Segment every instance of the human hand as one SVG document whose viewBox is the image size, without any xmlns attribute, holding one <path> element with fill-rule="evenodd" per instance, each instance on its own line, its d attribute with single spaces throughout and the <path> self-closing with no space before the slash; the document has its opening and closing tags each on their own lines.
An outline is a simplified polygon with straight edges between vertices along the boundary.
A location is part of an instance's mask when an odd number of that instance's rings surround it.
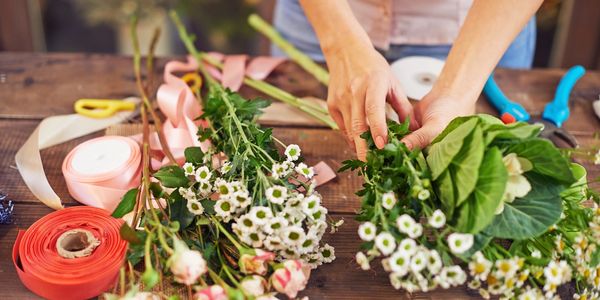
<svg viewBox="0 0 600 300">
<path fill-rule="evenodd" d="M 367 145 L 365 139 L 359 138 L 361 134 L 369 129 L 375 143 L 379 149 L 383 148 L 387 142 L 387 130 L 385 109 L 386 99 L 402 120 L 413 114 L 412 106 L 400 88 L 397 80 L 391 71 L 389 64 L 373 47 L 368 41 L 358 41 L 354 42 L 346 42 L 343 47 L 339 48 L 332 52 L 325 51 L 330 72 L 330 80 L 327 103 L 330 114 L 346 137 L 350 146 L 354 148 L 360 160 L 366 160 Z M 411 116 L 411 125 L 415 129 L 416 123 Z"/>
<path fill-rule="evenodd" d="M 418 103 L 414 107 L 414 112 L 416 120 L 422 126 L 405 137 L 402 140 L 409 149 L 419 148 L 423 149 L 429 145 L 433 139 L 439 135 L 455 117 L 471 115 L 475 113 L 475 101 L 466 100 L 451 96 L 438 96 L 433 93 L 429 93 Z"/>
</svg>

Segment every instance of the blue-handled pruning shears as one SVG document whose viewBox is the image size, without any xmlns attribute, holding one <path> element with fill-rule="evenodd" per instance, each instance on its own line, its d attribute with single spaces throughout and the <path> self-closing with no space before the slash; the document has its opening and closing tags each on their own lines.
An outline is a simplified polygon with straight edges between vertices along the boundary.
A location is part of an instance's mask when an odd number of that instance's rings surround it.
<svg viewBox="0 0 600 300">
<path fill-rule="evenodd" d="M 541 117 L 532 119 L 529 114 L 522 105 L 512 101 L 506 97 L 494 80 L 493 73 L 488 79 L 483 90 L 489 101 L 500 113 L 501 118 L 504 123 L 511 123 L 517 121 L 526 121 L 532 123 L 540 123 L 545 126 L 541 135 L 551 140 L 558 145 L 557 138 L 565 142 L 572 147 L 576 147 L 577 143 L 574 137 L 561 128 L 563 124 L 568 118 L 570 113 L 568 105 L 569 96 L 575 84 L 585 74 L 585 70 L 581 65 L 576 65 L 568 70 L 560 81 L 556 90 L 554 99 L 546 105 Z"/>
</svg>

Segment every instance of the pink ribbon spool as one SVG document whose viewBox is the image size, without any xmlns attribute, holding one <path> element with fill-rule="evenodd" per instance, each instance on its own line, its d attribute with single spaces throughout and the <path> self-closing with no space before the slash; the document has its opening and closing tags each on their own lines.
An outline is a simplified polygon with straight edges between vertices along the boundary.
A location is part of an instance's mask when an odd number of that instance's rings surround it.
<svg viewBox="0 0 600 300">
<path fill-rule="evenodd" d="M 62 170 L 70 195 L 78 201 L 86 205 L 101 208 L 111 212 L 115 209 L 122 197 L 128 190 L 139 186 L 141 174 L 141 153 L 139 145 L 131 138 L 116 136 L 106 136 L 89 140 L 77 146 L 68 154 L 63 163 Z"/>
</svg>

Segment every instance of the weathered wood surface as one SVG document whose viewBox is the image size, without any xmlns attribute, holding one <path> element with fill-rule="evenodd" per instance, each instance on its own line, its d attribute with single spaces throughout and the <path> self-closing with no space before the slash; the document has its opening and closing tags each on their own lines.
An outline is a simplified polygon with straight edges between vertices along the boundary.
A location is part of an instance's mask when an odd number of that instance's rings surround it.
<svg viewBox="0 0 600 300">
<path fill-rule="evenodd" d="M 0 190 L 8 194 L 16 202 L 14 224 L 0 226 L 0 298 L 5 299 L 21 299 L 36 298 L 19 281 L 10 260 L 10 253 L 18 229 L 24 229 L 51 210 L 40 204 L 26 188 L 14 166 L 14 154 L 42 118 L 50 115 L 72 113 L 72 102 L 81 97 L 120 98 L 136 94 L 129 58 L 103 55 L 73 54 L 30 54 L 0 53 Z M 360 179 L 348 173 L 338 175 L 337 179 L 320 188 L 325 197 L 324 202 L 335 218 L 343 218 L 347 221 L 339 233 L 327 237 L 327 241 L 336 247 L 337 259 L 334 263 L 323 267 L 313 273 L 309 287 L 305 294 L 314 299 L 396 299 L 400 298 L 427 299 L 461 299 L 478 298 L 463 287 L 445 291 L 410 296 L 395 290 L 388 284 L 387 277 L 381 270 L 369 272 L 360 271 L 352 260 L 359 243 L 355 234 L 357 226 L 352 215 L 358 207 L 358 200 L 353 194 L 360 184 Z M 534 115 L 541 113 L 546 102 L 552 99 L 556 85 L 564 71 L 558 70 L 510 71 L 500 69 L 496 74 L 496 79 L 509 98 L 519 101 Z M 287 143 L 298 143 L 303 149 L 303 154 L 311 164 L 323 160 L 335 168 L 340 166 L 341 161 L 352 156 L 340 134 L 324 128 L 304 127 L 296 125 L 292 128 L 276 122 L 275 135 Z M 564 126 L 575 134 L 583 146 L 600 145 L 592 135 L 600 130 L 600 122 L 593 113 L 590 103 L 600 95 L 600 73 L 591 72 L 585 75 L 577 85 L 571 97 L 571 117 Z M 280 66 L 268 80 L 298 96 L 311 96 L 324 97 L 327 90 L 293 64 L 287 63 Z M 103 134 L 100 132 L 44 150 L 42 156 L 49 181 L 67 205 L 77 205 L 68 194 L 60 169 L 63 160 L 68 151 L 82 141 Z M 495 113 L 485 100 L 478 102 L 478 112 Z M 600 168 L 588 164 L 590 179 L 600 176 Z M 253 91 L 245 88 L 241 92 L 247 97 L 259 96 Z M 167 59 L 160 59 L 158 65 L 163 66 Z"/>
</svg>

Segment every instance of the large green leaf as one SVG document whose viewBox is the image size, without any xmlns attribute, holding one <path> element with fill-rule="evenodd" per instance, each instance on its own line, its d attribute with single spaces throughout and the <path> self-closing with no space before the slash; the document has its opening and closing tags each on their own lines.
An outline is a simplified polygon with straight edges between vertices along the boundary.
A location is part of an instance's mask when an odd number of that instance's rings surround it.
<svg viewBox="0 0 600 300">
<path fill-rule="evenodd" d="M 481 165 L 484 155 L 483 136 L 482 131 L 479 127 L 475 127 L 471 134 L 465 139 L 461 149 L 454 159 L 450 163 L 449 168 L 455 188 L 456 193 L 455 206 L 460 206 L 467 198 L 475 188 L 478 181 L 480 165 Z"/>
<path fill-rule="evenodd" d="M 535 237 L 543 233 L 552 225 L 559 221 L 562 210 L 561 199 L 560 194 L 563 189 L 562 185 L 551 178 L 531 172 L 524 173 L 533 188 L 525 197 L 516 199 L 511 203 L 505 203 L 504 210 L 501 214 L 496 216 L 491 224 L 485 231 L 494 237 L 519 240 Z"/>
<path fill-rule="evenodd" d="M 435 180 L 440 176 L 454 158 L 459 152 L 463 144 L 464 139 L 473 131 L 478 122 L 478 118 L 471 118 L 460 125 L 450 132 L 439 142 L 431 145 L 426 160 L 432 172 L 432 178 Z"/>
<path fill-rule="evenodd" d="M 115 209 L 112 214 L 112 216 L 116 218 L 120 218 L 132 211 L 134 209 L 138 193 L 138 189 L 137 188 L 133 188 L 126 192 L 122 198 L 122 199 L 118 205 Z"/>
<path fill-rule="evenodd" d="M 458 208 L 459 211 L 456 218 L 456 227 L 459 232 L 478 233 L 490 224 L 494 219 L 496 209 L 502 200 L 508 176 L 507 171 L 503 163 L 501 151 L 494 146 L 487 151 L 479 169 L 479 175 L 476 186 L 474 190 L 465 203 Z"/>
<path fill-rule="evenodd" d="M 184 153 L 186 161 L 187 162 L 188 162 L 196 164 L 202 164 L 203 162 L 203 156 L 204 156 L 203 152 L 200 147 L 189 147 L 184 150 Z"/>
<path fill-rule="evenodd" d="M 169 196 L 170 200 L 170 205 L 168 206 L 169 210 L 169 216 L 171 221 L 178 221 L 180 225 L 180 229 L 182 230 L 189 226 L 192 222 L 195 216 L 195 215 L 188 210 L 187 205 L 187 200 L 182 197 L 178 190 L 174 190 Z"/>
<path fill-rule="evenodd" d="M 512 153 L 518 154 L 517 156 L 528 159 L 533 164 L 533 172 L 551 177 L 567 185 L 571 185 L 575 180 L 570 168 L 570 164 L 567 159 L 562 156 L 560 152 L 550 141 L 543 139 L 535 138 L 518 143 L 510 146 L 506 149 L 505 154 Z"/>
<path fill-rule="evenodd" d="M 536 124 L 530 124 L 522 122 L 518 122 L 508 125 L 492 125 L 487 128 L 486 127 L 485 144 L 488 145 L 497 140 L 512 139 L 520 139 L 522 140 L 531 138 L 537 136 L 541 130 L 543 126 Z"/>
<path fill-rule="evenodd" d="M 435 182 L 439 189 L 439 194 L 441 202 L 442 208 L 448 219 L 452 218 L 456 204 L 456 194 L 454 185 L 449 171 L 442 173 Z"/>
<path fill-rule="evenodd" d="M 587 188 L 587 170 L 582 166 L 576 163 L 571 163 L 571 170 L 576 180 L 570 187 L 566 189 L 561 193 L 561 197 L 566 201 L 578 203 L 587 200 L 586 190 Z"/>
<path fill-rule="evenodd" d="M 165 187 L 171 188 L 186 187 L 190 180 L 185 176 L 183 169 L 178 166 L 167 166 L 163 167 L 153 175 L 161 182 L 161 184 Z"/>
<path fill-rule="evenodd" d="M 435 144 L 439 142 L 443 139 L 451 132 L 458 127 L 467 121 L 468 121 L 472 119 L 478 118 L 478 116 L 465 116 L 461 117 L 458 117 L 452 120 L 441 133 L 432 140 L 431 145 Z"/>
</svg>

